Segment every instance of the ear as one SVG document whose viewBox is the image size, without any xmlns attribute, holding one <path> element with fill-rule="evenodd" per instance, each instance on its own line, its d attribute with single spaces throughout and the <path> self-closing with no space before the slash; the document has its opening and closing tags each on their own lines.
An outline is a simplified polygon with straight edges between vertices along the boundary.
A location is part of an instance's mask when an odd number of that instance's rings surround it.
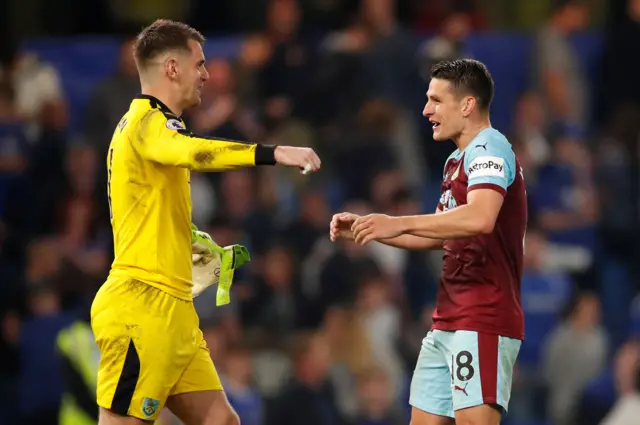
<svg viewBox="0 0 640 425">
<path fill-rule="evenodd" d="M 465 96 L 462 100 L 462 113 L 464 117 L 468 117 L 476 108 L 477 104 L 477 100 L 474 97 L 470 96 Z"/>
<path fill-rule="evenodd" d="M 169 58 L 165 61 L 164 66 L 165 72 L 168 77 L 172 79 L 176 79 L 178 72 L 178 64 L 176 59 L 174 58 Z"/>
</svg>

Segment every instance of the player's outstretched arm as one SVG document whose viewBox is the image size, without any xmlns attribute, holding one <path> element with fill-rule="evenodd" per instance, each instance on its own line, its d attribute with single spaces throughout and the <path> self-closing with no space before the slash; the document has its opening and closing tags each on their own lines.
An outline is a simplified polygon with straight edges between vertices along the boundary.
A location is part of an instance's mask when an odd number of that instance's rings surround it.
<svg viewBox="0 0 640 425">
<path fill-rule="evenodd" d="M 377 242 L 390 246 L 402 249 L 411 250 L 434 250 L 442 248 L 442 240 L 421 237 L 413 235 L 405 234 L 393 238 L 381 239 Z M 335 242 L 339 239 L 351 240 L 355 239 L 350 226 L 361 216 L 346 212 L 334 215 L 330 224 L 330 239 Z"/>
<path fill-rule="evenodd" d="M 137 149 L 141 156 L 161 164 L 186 168 L 196 171 L 224 171 L 261 165 L 273 165 L 278 164 L 297 167 L 306 172 L 318 170 L 321 165 L 320 160 L 312 149 L 294 147 L 251 144 L 227 140 L 201 137 L 194 134 L 185 129 L 179 120 L 166 117 L 160 110 L 153 110 L 142 120 L 137 142 Z"/>
<path fill-rule="evenodd" d="M 382 240 L 397 237 L 401 235 L 411 235 L 442 240 L 463 238 L 492 232 L 501 207 L 503 202 L 503 195 L 499 192 L 492 189 L 479 189 L 469 192 L 467 198 L 468 204 L 438 214 L 392 217 L 380 214 L 373 214 L 356 219 L 351 227 L 356 243 L 365 244 L 373 240 Z"/>
</svg>

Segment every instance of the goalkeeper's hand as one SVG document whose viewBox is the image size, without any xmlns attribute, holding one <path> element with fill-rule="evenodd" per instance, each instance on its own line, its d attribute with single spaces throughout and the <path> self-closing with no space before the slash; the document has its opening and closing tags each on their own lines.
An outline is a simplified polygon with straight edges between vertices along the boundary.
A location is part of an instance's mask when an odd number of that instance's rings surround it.
<svg viewBox="0 0 640 425">
<path fill-rule="evenodd" d="M 212 239 L 210 235 L 199 230 L 192 223 L 192 253 L 194 262 L 201 262 L 206 265 L 213 257 L 214 252 L 216 252 L 217 244 Z"/>
<path fill-rule="evenodd" d="M 216 296 L 216 306 L 230 303 L 230 288 L 233 282 L 234 270 L 250 261 L 250 256 L 246 248 L 240 245 L 234 245 L 223 247 L 218 246 L 207 233 L 199 231 L 192 223 L 192 279 L 193 283 L 192 296 L 197 297 L 210 285 L 219 284 Z"/>
</svg>

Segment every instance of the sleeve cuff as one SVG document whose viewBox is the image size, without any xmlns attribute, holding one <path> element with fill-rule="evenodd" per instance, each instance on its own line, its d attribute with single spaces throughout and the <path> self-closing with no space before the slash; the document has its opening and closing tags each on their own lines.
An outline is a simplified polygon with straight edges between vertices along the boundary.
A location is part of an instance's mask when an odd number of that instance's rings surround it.
<svg viewBox="0 0 640 425">
<path fill-rule="evenodd" d="M 504 188 L 499 185 L 492 183 L 479 183 L 468 187 L 467 193 L 478 189 L 491 189 L 503 195 L 504 196 L 506 196 L 507 192 Z"/>
<path fill-rule="evenodd" d="M 262 165 L 276 165 L 275 154 L 276 145 L 257 144 L 255 151 L 255 166 Z"/>
</svg>

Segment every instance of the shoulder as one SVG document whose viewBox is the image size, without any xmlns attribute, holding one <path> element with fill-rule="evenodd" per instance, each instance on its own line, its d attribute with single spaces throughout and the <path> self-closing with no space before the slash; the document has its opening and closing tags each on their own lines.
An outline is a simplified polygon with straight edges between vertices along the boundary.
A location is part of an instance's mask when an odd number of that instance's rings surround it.
<svg viewBox="0 0 640 425">
<path fill-rule="evenodd" d="M 515 155 L 510 144 L 504 135 L 495 129 L 490 128 L 482 131 L 469 145 L 465 150 L 464 167 L 467 176 L 475 181 L 478 179 L 504 179 L 507 186 L 511 184 L 515 178 L 517 165 Z"/>
<path fill-rule="evenodd" d="M 183 121 L 176 116 L 160 109 L 152 108 L 139 110 L 134 110 L 132 116 L 133 120 L 137 122 L 142 126 L 149 129 L 154 128 L 161 128 L 165 127 L 170 130 L 182 130 L 186 128 Z"/>
<path fill-rule="evenodd" d="M 470 166 L 472 162 L 481 158 L 486 159 L 497 159 L 502 163 L 506 163 L 507 166 L 511 167 L 515 166 L 515 154 L 511 145 L 503 134 L 494 129 L 490 128 L 483 131 L 472 141 L 466 150 L 465 161 L 465 166 Z"/>
</svg>

